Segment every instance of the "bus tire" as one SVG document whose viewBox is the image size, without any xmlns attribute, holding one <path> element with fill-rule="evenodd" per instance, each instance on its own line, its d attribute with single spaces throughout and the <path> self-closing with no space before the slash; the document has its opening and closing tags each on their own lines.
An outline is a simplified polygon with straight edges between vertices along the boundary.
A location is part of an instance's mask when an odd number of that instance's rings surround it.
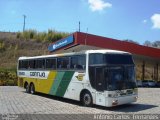
<svg viewBox="0 0 160 120">
<path fill-rule="evenodd" d="M 35 94 L 35 87 L 33 83 L 31 83 L 30 86 L 30 92 L 31 94 Z"/>
<path fill-rule="evenodd" d="M 26 90 L 26 93 L 30 93 L 30 88 L 29 84 L 26 84 L 26 88 L 25 86 Z"/>
<path fill-rule="evenodd" d="M 93 102 L 92 96 L 90 92 L 88 91 L 84 91 L 86 92 L 83 92 L 81 97 L 81 101 L 83 105 L 84 106 L 88 107 L 92 106 Z"/>
</svg>

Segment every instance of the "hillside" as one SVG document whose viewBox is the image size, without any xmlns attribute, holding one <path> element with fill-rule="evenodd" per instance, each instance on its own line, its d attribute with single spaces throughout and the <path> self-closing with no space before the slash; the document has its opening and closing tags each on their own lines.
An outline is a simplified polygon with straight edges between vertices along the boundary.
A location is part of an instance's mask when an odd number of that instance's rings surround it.
<svg viewBox="0 0 160 120">
<path fill-rule="evenodd" d="M 15 33 L 11 32 L 1 32 L 0 30 L 0 39 L 8 38 L 12 38 L 10 39 L 15 38 L 16 38 L 16 33 L 14 32 Z"/>
<path fill-rule="evenodd" d="M 5 39 L 0 39 L 0 43 L 2 47 L 1 46 L 0 53 L 0 57 L 1 55 L 0 59 L 1 63 L 0 61 L 0 67 L 3 68 L 15 68 L 16 66 L 16 64 L 18 57 L 23 56 L 32 56 L 37 55 L 48 54 L 47 47 L 49 43 L 45 43 L 39 42 L 33 40 L 29 40 L 15 39 L 3 38 Z"/>
<path fill-rule="evenodd" d="M 30 30 L 23 33 L 14 33 L 4 32 L 0 32 L 0 85 L 12 85 L 14 83 L 16 86 L 16 71 L 17 61 L 20 56 L 31 56 L 44 55 L 49 54 L 48 49 L 47 51 L 48 46 L 50 43 L 60 39 L 67 36 L 69 33 L 58 32 L 50 30 L 46 33 L 45 32 L 39 33 L 34 30 Z M 10 81 L 9 84 L 7 84 L 9 83 L 5 81 Z"/>
<path fill-rule="evenodd" d="M 12 68 L 16 68 L 16 65 L 18 57 L 23 56 L 28 56 L 43 55 L 48 54 L 48 50 L 47 50 L 49 43 L 53 42 L 62 38 L 63 37 L 67 36 L 69 34 L 65 33 L 52 31 L 51 30 L 47 33 L 37 33 L 37 32 L 33 30 L 29 30 L 24 33 L 9 33 L 1 32 L 0 35 L 0 68 L 8 68 L 8 69 Z M 58 38 L 57 36 L 58 34 Z"/>
</svg>

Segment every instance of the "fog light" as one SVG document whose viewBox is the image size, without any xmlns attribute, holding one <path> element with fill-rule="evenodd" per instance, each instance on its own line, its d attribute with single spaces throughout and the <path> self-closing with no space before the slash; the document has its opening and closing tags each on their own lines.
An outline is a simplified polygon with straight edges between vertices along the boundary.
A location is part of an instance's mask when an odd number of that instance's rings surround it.
<svg viewBox="0 0 160 120">
<path fill-rule="evenodd" d="M 114 106 L 118 105 L 118 100 L 113 100 L 112 103 L 113 107 Z"/>
<path fill-rule="evenodd" d="M 136 97 L 134 97 L 137 102 L 138 97 L 137 95 Z"/>
</svg>

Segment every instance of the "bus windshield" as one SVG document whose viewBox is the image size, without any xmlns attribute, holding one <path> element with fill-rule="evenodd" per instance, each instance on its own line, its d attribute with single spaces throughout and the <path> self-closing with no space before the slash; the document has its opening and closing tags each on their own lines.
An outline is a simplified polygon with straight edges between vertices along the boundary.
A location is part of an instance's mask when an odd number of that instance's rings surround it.
<svg viewBox="0 0 160 120">
<path fill-rule="evenodd" d="M 109 73 L 104 73 L 108 75 L 108 90 L 118 90 L 134 88 L 136 87 L 135 76 L 134 64 L 132 58 L 132 56 L 130 55 L 113 54 L 112 54 L 106 54 L 105 57 L 105 61 L 107 65 L 106 69 L 107 68 L 108 69 L 107 72 Z"/>
<path fill-rule="evenodd" d="M 90 54 L 89 61 L 89 74 L 92 87 L 93 87 L 97 90 L 103 91 L 104 90 L 109 90 L 109 91 L 113 90 L 117 90 L 132 89 L 138 87 L 136 86 L 135 75 L 135 70 L 134 66 L 135 66 L 131 55 L 129 54 L 106 54 L 96 53 L 94 54 Z M 102 83 L 100 85 L 104 85 L 103 86 L 99 86 L 99 82 L 100 83 Z M 101 76 L 101 78 L 98 77 Z"/>
<path fill-rule="evenodd" d="M 106 75 L 109 77 L 106 77 L 107 82 L 106 80 L 107 84 L 108 82 L 107 86 L 107 89 L 110 90 L 117 90 L 132 89 L 136 87 L 135 76 L 135 71 L 133 66 L 117 66 L 119 67 L 108 66 L 106 70 L 105 71 L 105 77 Z"/>
<path fill-rule="evenodd" d="M 104 55 L 105 59 L 104 57 L 104 62 L 106 62 L 108 64 L 134 64 L 132 58 L 132 56 L 131 55 L 127 55 L 115 54 L 108 54 Z"/>
</svg>

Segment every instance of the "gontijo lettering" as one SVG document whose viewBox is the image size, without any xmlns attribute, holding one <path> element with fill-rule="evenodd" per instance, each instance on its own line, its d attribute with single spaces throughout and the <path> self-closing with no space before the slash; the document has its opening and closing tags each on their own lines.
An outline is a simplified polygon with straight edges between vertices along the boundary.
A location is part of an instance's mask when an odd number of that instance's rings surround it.
<svg viewBox="0 0 160 120">
<path fill-rule="evenodd" d="M 45 72 L 30 72 L 30 76 L 41 77 L 45 77 Z"/>
</svg>

